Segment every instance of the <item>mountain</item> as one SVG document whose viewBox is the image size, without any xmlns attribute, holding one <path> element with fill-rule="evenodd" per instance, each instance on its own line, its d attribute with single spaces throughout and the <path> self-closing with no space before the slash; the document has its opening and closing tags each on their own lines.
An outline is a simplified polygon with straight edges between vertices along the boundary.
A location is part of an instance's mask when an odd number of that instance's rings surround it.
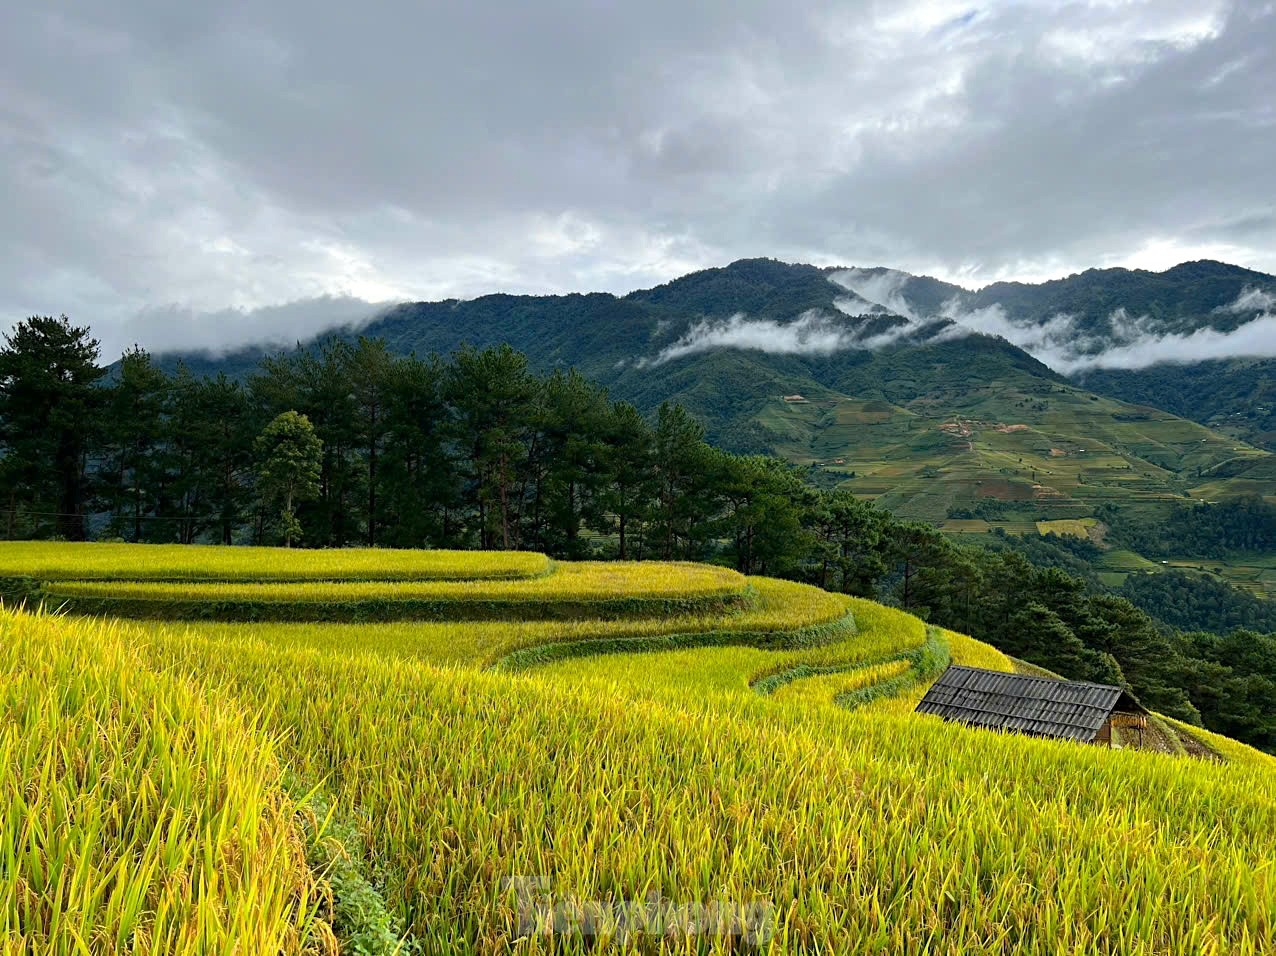
<svg viewBox="0 0 1276 956">
<path fill-rule="evenodd" d="M 631 295 L 491 296 L 401 305 L 360 330 L 400 352 L 450 352 L 462 346 L 510 343 L 541 369 L 574 366 L 648 412 L 666 400 L 683 403 L 706 424 L 711 440 L 733 450 L 777 453 L 812 469 L 812 478 L 876 498 L 899 512 L 962 530 L 1030 530 L 1038 520 L 1094 518 L 1108 504 L 1164 510 L 1179 501 L 1252 492 L 1276 494 L 1273 455 L 1250 444 L 1269 430 L 1265 419 L 1251 428 L 1208 429 L 1188 419 L 1221 424 L 1266 393 L 1268 380 L 1231 372 L 1237 386 L 1204 409 L 1187 400 L 1193 365 L 1107 371 L 1107 358 L 1133 361 L 1141 348 L 1166 350 L 1204 332 L 1218 341 L 1263 319 L 1276 297 L 1276 278 L 1219 262 L 1187 263 L 1161 273 L 1119 269 L 1093 270 L 1042 284 L 998 283 L 975 293 L 942 281 L 887 269 L 837 269 L 753 259 L 702 271 Z M 182 357 L 197 370 L 246 371 L 260 355 L 247 350 L 222 358 Z M 1198 376 L 1197 392 L 1210 391 L 1209 374 Z"/>
<path fill-rule="evenodd" d="M 1220 262 L 1206 260 L 1183 263 L 1160 273 L 1119 268 L 1090 270 L 1061 279 L 1035 284 L 1000 282 L 966 295 L 965 300 L 970 308 L 1001 307 L 1016 323 L 1041 324 L 1060 314 L 1075 316 L 1078 329 L 1110 342 L 1113 312 L 1146 319 L 1148 329 L 1155 332 L 1190 332 L 1206 326 L 1222 330 L 1233 329 L 1274 302 L 1264 292 L 1276 293 L 1276 277 Z M 1260 293 L 1247 304 L 1240 297 L 1253 290 Z"/>
</svg>

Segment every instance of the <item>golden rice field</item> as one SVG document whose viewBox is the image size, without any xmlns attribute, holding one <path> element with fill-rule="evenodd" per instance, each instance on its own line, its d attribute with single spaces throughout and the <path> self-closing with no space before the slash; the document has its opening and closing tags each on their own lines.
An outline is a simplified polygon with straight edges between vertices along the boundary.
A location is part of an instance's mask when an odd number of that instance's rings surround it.
<svg viewBox="0 0 1276 956">
<path fill-rule="evenodd" d="M 963 728 L 911 713 L 936 659 L 1010 670 L 1010 659 L 970 638 L 935 630 L 900 611 L 790 583 L 746 578 L 747 605 L 615 619 L 350 623 L 118 622 L 9 610 L 0 613 L 0 953 L 724 953 L 1089 954 L 1272 953 L 1276 948 L 1276 761 L 1234 742 L 1207 737 L 1228 763 L 1039 740 Z M 675 598 L 727 577 L 686 566 L 651 570 L 654 593 Z"/>
<path fill-rule="evenodd" d="M 561 562 L 550 575 L 528 579 L 409 581 L 387 580 L 347 581 L 251 582 L 198 581 L 60 580 L 47 589 L 52 596 L 105 598 L 152 601 L 244 601 L 278 603 L 343 603 L 370 599 L 508 603 L 539 601 L 585 602 L 619 598 L 662 600 L 741 595 L 747 585 L 744 576 L 727 568 L 681 563 L 585 562 L 569 564 Z"/>
<path fill-rule="evenodd" d="M 177 674 L 157 670 L 142 659 L 132 632 L 119 625 L 52 618 L 0 610 L 0 931 L 4 953 L 111 953 L 304 952 L 331 935 L 318 917 L 322 894 L 293 821 L 294 806 L 281 787 L 281 766 L 271 734 L 250 713 Z"/>
<path fill-rule="evenodd" d="M 111 580 L 255 582 L 274 581 L 393 581 L 530 578 L 549 573 L 551 562 L 542 554 L 527 552 L 478 552 L 435 550 L 339 549 L 302 551 L 270 547 L 233 547 L 190 545 L 144 545 L 107 543 L 23 542 L 0 542 L 0 577 L 27 577 L 43 580 Z"/>
<path fill-rule="evenodd" d="M 541 621 L 529 620 L 353 623 L 266 623 L 253 625 L 249 632 L 243 624 L 198 621 L 180 625 L 187 633 L 217 640 L 234 640 L 248 633 L 275 646 L 343 653 L 355 649 L 388 657 L 405 657 L 436 664 L 493 666 L 515 652 L 569 643 L 638 642 L 677 635 L 753 636 L 758 641 L 765 635 L 785 636 L 816 627 L 853 631 L 854 619 L 849 613 L 854 600 L 792 582 L 752 576 L 746 580 L 757 596 L 753 605 L 739 610 L 602 620 L 587 618 Z M 167 622 L 145 622 L 146 628 L 161 629 L 173 626 Z"/>
</svg>

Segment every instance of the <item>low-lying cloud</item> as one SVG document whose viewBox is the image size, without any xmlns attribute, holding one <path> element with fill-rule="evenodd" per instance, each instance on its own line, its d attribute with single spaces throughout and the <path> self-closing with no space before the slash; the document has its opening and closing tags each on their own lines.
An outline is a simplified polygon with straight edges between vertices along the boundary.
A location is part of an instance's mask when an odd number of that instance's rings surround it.
<svg viewBox="0 0 1276 956">
<path fill-rule="evenodd" d="M 1276 358 L 1276 315 L 1265 313 L 1231 331 L 1222 331 L 1209 327 L 1201 328 L 1189 333 L 1144 334 L 1130 341 L 1091 355 L 1078 356 L 1063 360 L 1056 369 L 1067 374 L 1093 369 L 1140 369 L 1161 364 L 1193 364 L 1205 361 L 1239 358 Z"/>
<path fill-rule="evenodd" d="M 853 268 L 831 273 L 829 281 L 850 293 L 850 297 L 836 300 L 834 305 L 849 316 L 884 311 L 912 320 L 920 319 L 904 295 L 904 290 L 912 277 L 907 273 L 895 270 L 868 270 Z"/>
<path fill-rule="evenodd" d="M 1131 316 L 1124 307 L 1110 312 L 1105 333 L 1086 333 L 1075 315 L 1058 314 L 1041 323 L 1014 322 L 999 305 L 965 313 L 954 307 L 947 311 L 954 323 L 944 337 L 975 333 L 994 335 L 1006 339 L 1061 374 L 1072 375 L 1094 369 L 1141 369 L 1161 364 L 1191 364 L 1203 361 L 1248 357 L 1257 358 L 1276 357 L 1276 315 L 1265 312 L 1229 331 L 1206 327 L 1183 333 L 1157 331 L 1150 315 Z M 1246 301 L 1261 303 L 1266 294 L 1258 293 Z M 1252 312 L 1252 306 L 1233 310 L 1237 312 Z"/>
<path fill-rule="evenodd" d="M 1227 305 L 1221 306 L 1214 310 L 1217 313 L 1243 314 L 1252 311 L 1271 312 L 1276 305 L 1276 294 L 1259 288 L 1247 287 L 1238 295 L 1237 299 Z"/>
<path fill-rule="evenodd" d="M 812 309 L 789 323 L 737 314 L 725 320 L 701 321 L 652 359 L 639 361 L 637 366 L 655 365 L 718 348 L 735 348 L 790 355 L 827 355 L 846 350 L 875 350 L 906 341 L 937 344 L 972 335 L 999 336 L 1061 374 L 1072 375 L 1096 369 L 1141 369 L 1160 364 L 1189 364 L 1208 360 L 1276 357 L 1276 294 L 1260 288 L 1245 288 L 1235 299 L 1212 310 L 1216 314 L 1257 315 L 1233 329 L 1223 330 L 1207 326 L 1188 332 L 1165 332 L 1149 315 L 1133 315 L 1123 306 L 1112 311 L 1098 329 L 1084 325 L 1076 314 L 1058 313 L 1042 321 L 1014 318 L 1000 303 L 969 309 L 960 293 L 929 314 L 906 296 L 911 276 L 892 270 L 843 269 L 830 275 L 830 281 L 847 293 L 833 300 L 839 316 Z"/>
<path fill-rule="evenodd" d="M 140 342 L 154 354 L 179 351 L 222 355 L 232 346 L 290 346 L 328 331 L 357 330 L 387 313 L 396 303 L 371 303 L 351 296 L 325 296 L 249 310 L 233 309 L 205 312 L 175 306 L 147 309 L 103 336 L 102 351 L 104 358 L 112 360 L 125 348 Z"/>
<path fill-rule="evenodd" d="M 956 302 L 945 305 L 945 314 L 955 323 L 943 337 L 975 333 L 999 336 L 1017 346 L 1062 375 L 1072 375 L 1094 369 L 1140 369 L 1162 364 L 1191 364 L 1202 361 L 1249 357 L 1257 358 L 1276 357 L 1276 316 L 1266 312 L 1228 332 L 1207 326 L 1186 333 L 1158 332 L 1150 315 L 1131 316 L 1123 306 L 1110 312 L 1105 333 L 1086 333 L 1075 315 L 1058 314 L 1041 323 L 1017 322 L 1009 318 L 1000 305 L 964 313 Z M 1221 311 L 1248 312 L 1273 301 L 1271 295 L 1255 290 L 1254 294 L 1246 293 Z M 1259 304 L 1232 308 L 1241 302 Z"/>
<path fill-rule="evenodd" d="M 704 320 L 691 327 L 686 333 L 648 362 L 639 362 L 639 368 L 643 365 L 658 365 L 693 354 L 723 348 L 752 350 L 775 354 L 808 355 L 826 355 L 851 347 L 854 339 L 850 329 L 838 325 L 824 314 L 812 309 L 787 324 L 768 319 L 750 319 L 742 313 L 735 314 L 724 320 Z"/>
</svg>

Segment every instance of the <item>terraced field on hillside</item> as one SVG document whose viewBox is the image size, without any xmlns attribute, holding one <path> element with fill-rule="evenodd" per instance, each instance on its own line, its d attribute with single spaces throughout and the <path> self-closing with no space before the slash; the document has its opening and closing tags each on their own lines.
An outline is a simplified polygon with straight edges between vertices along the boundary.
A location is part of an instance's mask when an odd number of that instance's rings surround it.
<svg viewBox="0 0 1276 956">
<path fill-rule="evenodd" d="M 901 403 L 853 398 L 834 391 L 813 392 L 802 402 L 785 402 L 778 395 L 764 405 L 756 420 L 773 442 L 776 453 L 802 465 L 815 464 L 832 481 L 903 516 L 939 524 L 951 520 L 949 511 L 971 509 L 987 498 L 1008 504 L 1008 512 L 976 527 L 947 526 L 947 530 L 984 532 L 998 526 L 1010 533 L 1034 533 L 1036 521 L 1091 518 L 1099 505 L 1117 501 L 1123 508 L 1162 510 L 1188 499 L 1217 500 L 1243 494 L 1276 495 L 1272 455 L 1169 413 L 1103 398 L 1067 384 L 1013 379 L 974 385 Z"/>
<path fill-rule="evenodd" d="M 1276 761 L 1219 737 L 1207 741 L 1227 762 L 1095 748 L 968 730 L 911 713 L 920 693 L 949 660 L 1008 670 L 1014 663 L 991 648 L 884 606 L 799 585 L 690 565 L 519 565 L 517 581 L 504 554 L 441 558 L 394 552 L 219 553 L 206 562 L 143 546 L 99 558 L 90 546 L 45 547 L 41 565 L 0 544 L 0 564 L 14 589 L 67 605 L 63 616 L 8 607 L 0 615 L 0 953 L 573 953 L 617 951 L 827 953 L 1268 953 L 1276 934 Z M 233 604 L 284 606 L 306 621 L 227 622 L 216 615 Z M 113 617 L 74 617 L 78 601 L 112 602 Z M 379 609 L 376 623 L 358 619 L 369 604 Z"/>
</svg>

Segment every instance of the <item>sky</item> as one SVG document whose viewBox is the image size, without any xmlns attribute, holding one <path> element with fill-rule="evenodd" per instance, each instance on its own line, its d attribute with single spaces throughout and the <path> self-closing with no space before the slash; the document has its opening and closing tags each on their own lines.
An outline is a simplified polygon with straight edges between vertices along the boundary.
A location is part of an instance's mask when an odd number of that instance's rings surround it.
<svg viewBox="0 0 1276 956">
<path fill-rule="evenodd" d="M 171 0 L 7 3 L 0 12 L 0 317 L 63 313 L 94 330 L 109 355 L 134 342 L 156 349 L 290 340 L 400 301 L 511 292 L 629 291 L 742 257 L 767 256 L 822 265 L 889 266 L 974 287 L 1003 278 L 1036 280 L 1109 265 L 1162 269 L 1181 261 L 1209 257 L 1276 273 L 1276 0 L 949 2 L 543 1 L 271 0 L 177 3 Z"/>
</svg>

